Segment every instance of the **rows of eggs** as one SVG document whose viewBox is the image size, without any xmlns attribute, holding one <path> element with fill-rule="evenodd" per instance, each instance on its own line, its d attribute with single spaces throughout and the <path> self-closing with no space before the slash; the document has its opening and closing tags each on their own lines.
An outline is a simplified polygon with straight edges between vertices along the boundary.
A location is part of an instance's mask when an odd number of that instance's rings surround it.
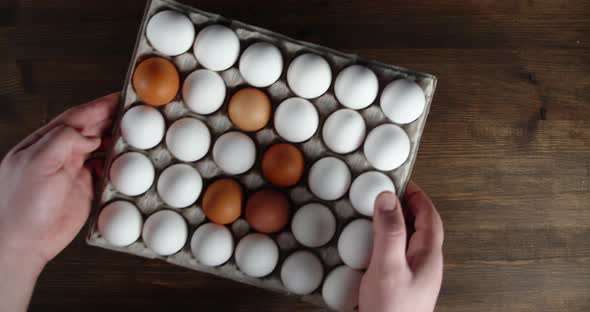
<svg viewBox="0 0 590 312">
<path fill-rule="evenodd" d="M 238 269 L 250 277 L 263 277 L 274 271 L 279 259 L 278 245 L 267 234 L 279 232 L 290 223 L 293 236 L 303 247 L 322 247 L 334 238 L 337 223 L 333 212 L 324 204 L 310 203 L 298 208 L 289 223 L 290 210 L 288 198 L 281 192 L 268 188 L 256 191 L 245 201 L 245 220 L 257 232 L 246 235 L 235 246 L 232 234 L 226 226 L 240 218 L 244 204 L 242 186 L 233 178 L 223 178 L 212 182 L 203 193 L 203 182 L 198 170 L 188 164 L 202 159 L 212 147 L 213 162 L 229 176 L 239 175 L 251 169 L 256 160 L 256 144 L 245 132 L 255 132 L 265 127 L 272 117 L 274 130 L 285 141 L 273 145 L 264 152 L 262 159 L 262 175 L 271 185 L 287 188 L 298 183 L 304 175 L 305 157 L 296 145 L 311 138 L 320 126 L 318 111 L 309 100 L 323 95 L 333 82 L 331 68 L 323 57 L 310 53 L 299 55 L 289 64 L 286 75 L 288 86 L 296 96 L 282 101 L 274 111 L 268 95 L 258 88 L 268 87 L 279 79 L 283 70 L 283 58 L 280 50 L 268 42 L 258 42 L 251 45 L 240 55 L 240 42 L 234 31 L 222 25 L 208 25 L 195 36 L 195 27 L 188 17 L 178 12 L 167 10 L 155 14 L 147 24 L 146 37 L 154 49 L 166 56 L 181 55 L 192 47 L 196 59 L 204 68 L 190 73 L 181 86 L 178 69 L 165 58 L 156 56 L 145 59 L 137 65 L 132 78 L 132 87 L 145 104 L 133 106 L 125 112 L 120 123 L 121 134 L 126 143 L 137 150 L 149 150 L 164 140 L 168 150 L 180 162 L 164 169 L 156 181 L 156 190 L 161 200 L 170 207 L 180 209 L 193 205 L 201 196 L 201 206 L 209 222 L 198 227 L 191 238 L 190 249 L 196 260 L 207 266 L 220 266 L 234 256 Z M 378 96 L 378 80 L 373 70 L 361 65 L 350 65 L 339 73 L 334 82 L 334 93 L 342 108 L 332 113 L 323 124 L 321 135 L 326 146 L 335 154 L 348 154 L 362 147 L 368 162 L 376 169 L 363 173 L 353 181 L 348 165 L 338 158 L 330 156 L 319 159 L 310 167 L 307 181 L 311 193 L 325 201 L 337 200 L 347 193 L 354 210 L 365 216 L 372 216 L 374 199 L 382 191 L 396 191 L 393 182 L 382 171 L 394 170 L 405 162 L 410 152 L 410 139 L 398 125 L 415 121 L 423 112 L 426 102 L 422 89 L 413 81 L 398 79 L 388 84 L 381 93 L 379 103 L 384 115 L 393 122 L 376 127 L 367 134 L 364 119 L 357 111 L 371 105 Z M 304 250 L 296 251 L 285 259 L 280 270 L 281 281 L 287 290 L 298 295 L 313 293 L 323 282 L 322 295 L 327 305 L 336 310 L 350 310 L 356 306 L 362 270 L 367 267 L 372 247 L 372 222 L 361 217 L 348 224 L 337 239 L 337 251 L 344 264 L 333 269 L 325 279 L 321 260 L 313 253 Z M 113 246 L 127 246 L 141 238 L 147 247 L 163 257 L 174 254 L 183 248 L 188 238 L 188 228 L 182 216 L 173 210 L 161 210 L 150 215 L 144 222 L 138 209 L 131 202 L 118 200 L 105 206 L 98 217 L 98 231 Z M 218 72 L 229 68 L 237 62 L 241 76 L 250 86 L 239 90 L 232 95 L 227 106 L 227 115 L 238 130 L 226 132 L 213 143 L 207 125 L 196 118 L 186 117 L 174 121 L 167 129 L 163 114 L 156 108 L 171 102 L 181 90 L 183 100 L 188 109 L 197 114 L 208 115 L 220 109 L 226 98 L 226 85 Z M 109 172 L 111 183 L 121 194 L 138 197 L 151 187 L 155 179 L 155 169 L 148 157 L 138 152 L 127 152 L 114 159 Z"/>
</svg>

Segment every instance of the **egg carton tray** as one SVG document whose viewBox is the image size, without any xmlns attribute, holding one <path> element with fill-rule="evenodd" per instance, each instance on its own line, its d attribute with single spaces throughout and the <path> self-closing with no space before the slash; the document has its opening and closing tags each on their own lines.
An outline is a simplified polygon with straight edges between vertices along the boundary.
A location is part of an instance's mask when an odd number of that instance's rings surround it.
<svg viewBox="0 0 590 312">
<path fill-rule="evenodd" d="M 306 203 L 318 202 L 330 207 L 337 220 L 336 234 L 327 245 L 317 248 L 303 247 L 297 242 L 287 226 L 279 233 L 270 235 L 279 247 L 279 262 L 271 274 L 262 278 L 248 277 L 237 268 L 233 257 L 226 263 L 217 267 L 210 267 L 199 264 L 190 252 L 190 236 L 199 225 L 207 221 L 200 205 L 200 199 L 189 208 L 177 209 L 167 207 L 158 196 L 154 183 L 146 193 L 136 197 L 126 196 L 116 191 L 108 177 L 110 165 L 116 156 L 128 151 L 137 151 L 149 157 L 158 173 L 171 164 L 179 162 L 169 153 L 163 141 L 157 147 L 147 150 L 137 150 L 127 145 L 121 137 L 119 126 L 120 119 L 124 111 L 133 105 L 141 102 L 132 87 L 131 78 L 136 65 L 147 57 L 157 55 L 167 58 L 177 66 L 182 80 L 190 73 L 200 68 L 191 50 L 178 56 L 170 57 L 161 54 L 151 47 L 145 35 L 146 27 L 150 17 L 164 9 L 172 9 L 186 14 L 193 22 L 197 31 L 210 24 L 221 24 L 232 28 L 239 37 L 242 51 L 253 42 L 264 41 L 272 43 L 282 51 L 285 65 L 280 80 L 265 89 L 275 107 L 284 99 L 295 96 L 288 86 L 286 80 L 286 69 L 293 58 L 304 52 L 311 52 L 322 56 L 330 63 L 333 74 L 352 64 L 366 65 L 374 71 L 379 81 L 379 94 L 388 83 L 396 79 L 405 78 L 417 82 L 426 94 L 426 106 L 422 115 L 415 121 L 401 126 L 409 136 L 411 144 L 410 155 L 404 164 L 394 170 L 384 173 L 392 179 L 398 194 L 403 194 L 416 159 L 419 144 L 437 82 L 433 75 L 415 72 L 399 67 L 362 59 L 353 54 L 347 54 L 311 43 L 295 40 L 274 32 L 193 8 L 170 0 L 153 0 L 148 2 L 141 25 L 121 96 L 116 125 L 113 131 L 113 143 L 108 153 L 103 182 L 95 202 L 95 208 L 91 218 L 87 242 L 91 245 L 153 259 L 157 258 L 176 265 L 212 274 L 254 286 L 289 294 L 282 285 L 279 274 L 282 262 L 288 255 L 297 250 L 304 249 L 315 253 L 323 262 L 325 275 L 333 268 L 341 264 L 336 245 L 340 233 L 346 224 L 355 219 L 364 217 L 354 210 L 348 198 L 348 193 L 336 201 L 325 201 L 318 198 L 309 191 L 306 180 L 310 165 L 322 157 L 333 156 L 344 160 L 351 171 L 353 179 L 365 171 L 373 170 L 363 154 L 362 148 L 345 155 L 336 154 L 330 151 L 322 141 L 321 128 L 327 117 L 341 106 L 333 94 L 333 83 L 326 94 L 310 101 L 314 104 L 320 115 L 320 125 L 312 138 L 302 143 L 295 143 L 304 154 L 306 163 L 305 174 L 298 184 L 290 188 L 276 188 L 262 178 L 260 161 L 263 151 L 272 144 L 281 141 L 270 122 L 263 130 L 248 134 L 257 144 L 257 160 L 254 166 L 246 173 L 231 177 L 237 179 L 243 185 L 246 198 L 255 191 L 266 186 L 281 190 L 288 195 L 292 212 Z M 156 254 L 145 246 L 141 239 L 127 247 L 116 247 L 109 245 L 97 230 L 97 219 L 101 208 L 113 201 L 120 199 L 131 201 L 138 207 L 144 218 L 159 210 L 170 209 L 179 212 L 189 225 L 189 236 L 183 249 L 174 255 L 163 257 Z M 225 132 L 236 130 L 226 113 L 227 103 L 230 97 L 226 96 L 225 103 L 216 113 L 204 116 L 188 111 L 179 93 L 174 101 L 158 109 L 163 113 L 168 127 L 176 119 L 189 116 L 202 120 L 210 128 L 212 143 Z M 200 160 L 189 164 L 197 169 L 203 178 L 203 191 L 214 179 L 226 176 L 213 161 L 210 149 L 207 155 Z M 359 111 L 366 122 L 367 133 L 378 125 L 390 122 L 381 111 L 377 98 L 372 105 Z M 227 87 L 227 95 L 246 85 L 235 63 L 234 66 L 220 73 Z M 236 242 L 245 235 L 253 231 L 243 217 L 228 225 Z M 320 288 L 313 293 L 302 297 L 304 301 L 324 306 Z"/>
</svg>

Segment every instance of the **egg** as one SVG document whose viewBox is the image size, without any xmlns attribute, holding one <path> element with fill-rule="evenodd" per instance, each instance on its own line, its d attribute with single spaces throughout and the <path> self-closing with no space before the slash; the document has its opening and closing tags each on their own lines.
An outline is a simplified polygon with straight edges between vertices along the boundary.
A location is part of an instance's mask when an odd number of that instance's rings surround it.
<svg viewBox="0 0 590 312">
<path fill-rule="evenodd" d="M 207 218 L 213 222 L 220 224 L 228 224 L 233 222 L 240 217 L 242 209 L 243 193 L 240 184 L 234 180 L 230 179 L 219 179 L 208 186 L 203 196 L 202 203 L 202 208 Z"/>
<path fill-rule="evenodd" d="M 179 160 L 186 162 L 191 162 L 196 161 L 202 158 L 208 153 L 211 140 L 211 136 L 208 127 L 200 120 L 193 118 L 186 117 L 176 120 L 168 129 L 166 135 L 166 146 L 172 155 Z"/>
<path fill-rule="evenodd" d="M 318 55 L 310 53 L 306 53 L 298 56 L 292 61 L 287 71 L 287 81 L 290 88 L 297 96 L 308 99 L 316 98 L 324 94 L 330 86 L 332 77 L 330 65 L 328 63 L 324 58 Z"/>
<path fill-rule="evenodd" d="M 210 70 L 219 71 L 225 70 L 232 66 L 236 61 L 239 55 L 240 49 L 240 42 L 235 32 L 231 29 L 222 25 L 210 25 L 201 30 L 196 37 L 194 44 L 194 53 L 197 60 L 202 66 Z"/>
<path fill-rule="evenodd" d="M 344 265 L 341 265 L 332 270 L 327 276 L 323 284 L 322 291 L 322 297 L 327 306 L 336 311 L 353 311 L 358 304 L 359 292 L 362 279 L 362 272 L 350 268 Z"/>
<path fill-rule="evenodd" d="M 280 231 L 289 222 L 289 203 L 285 195 L 281 192 L 269 189 L 264 189 L 254 193 L 248 200 L 245 212 L 246 221 L 257 231 L 265 233 L 272 233 Z"/>
<path fill-rule="evenodd" d="M 109 173 L 110 180 L 116 190 L 125 195 L 130 196 L 136 196 L 144 193 L 150 188 L 153 183 L 155 175 L 155 170 L 153 165 L 147 156 L 137 152 L 128 152 L 119 156 L 112 162 Z"/>
<path fill-rule="evenodd" d="M 426 98 L 423 90 L 416 82 L 405 79 L 398 79 L 386 86 L 382 92 L 380 100 L 380 105 L 385 116 L 395 123 L 402 124 L 411 123 L 421 116 L 424 111 L 426 104 Z"/>
<path fill-rule="evenodd" d="M 133 75 L 132 82 L 133 87 L 137 95 L 146 103 L 155 106 L 160 106 L 171 102 L 176 96 L 178 92 L 180 84 L 179 74 L 174 64 L 162 57 L 151 57 L 138 64 Z"/>
<path fill-rule="evenodd" d="M 382 192 L 387 191 L 395 193 L 395 186 L 389 177 L 382 173 L 377 171 L 369 171 L 360 175 L 352 182 L 349 193 L 350 202 L 356 211 L 366 216 L 373 216 L 375 201 L 378 195 Z"/>
<path fill-rule="evenodd" d="M 202 190 L 202 180 L 201 176 L 197 170 L 189 165 L 185 164 L 174 164 L 163 170 L 158 179 L 157 186 L 157 192 L 164 203 L 173 208 L 184 208 L 189 206 L 196 202 Z"/>
<path fill-rule="evenodd" d="M 270 98 L 262 91 L 255 88 L 245 88 L 236 92 L 231 98 L 228 105 L 228 114 L 230 119 L 237 128 L 243 131 L 257 131 L 265 127 L 269 120 L 272 112 Z"/>
<path fill-rule="evenodd" d="M 241 75 L 248 84 L 257 87 L 266 87 L 271 85 L 278 80 L 282 72 L 283 66 L 283 58 L 280 50 L 272 44 L 265 42 L 257 42 L 248 47 L 241 55 L 239 63 L 239 70 Z"/>
<path fill-rule="evenodd" d="M 344 154 L 349 153 L 360 147 L 365 136 L 365 123 L 363 117 L 356 111 L 349 109 L 341 109 L 331 114 L 327 119 L 324 124 L 322 132 L 322 137 L 324 142 L 328 148 L 337 153 Z"/>
<path fill-rule="evenodd" d="M 378 90 L 378 79 L 374 72 L 366 66 L 358 65 L 351 65 L 342 70 L 338 75 L 334 84 L 334 93 L 339 102 L 344 106 L 351 109 L 362 109 L 367 107 L 374 101 L 377 96 Z"/>
<path fill-rule="evenodd" d="M 235 260 L 239 270 L 251 277 L 263 277 L 271 273 L 277 265 L 279 253 L 277 244 L 269 237 L 263 234 L 257 233 L 253 233 L 247 235 L 238 242 L 235 252 Z"/>
<path fill-rule="evenodd" d="M 155 147 L 163 138 L 165 130 L 165 121 L 162 115 L 158 110 L 151 106 L 145 105 L 137 105 L 128 110 L 123 116 L 121 120 L 121 134 L 126 143 L 135 148 L 140 149 L 149 149 Z"/>
<path fill-rule="evenodd" d="M 98 230 L 101 235 L 110 245 L 118 247 L 128 246 L 136 241 L 140 237 L 143 222 L 141 214 L 134 204 L 127 201 L 119 200 L 110 203 L 102 209 L 98 218 L 97 225 Z"/>
<path fill-rule="evenodd" d="M 410 139 L 404 130 L 398 126 L 391 124 L 384 124 L 375 128 L 368 134 L 364 144 L 364 154 L 368 162 L 375 168 L 382 171 L 388 171 L 396 169 L 406 161 L 410 153 Z"/>
<path fill-rule="evenodd" d="M 295 185 L 302 178 L 305 163 L 303 153 L 294 145 L 286 143 L 281 143 L 271 146 L 264 154 L 262 160 L 262 170 L 264 178 L 274 185 L 278 186 L 287 187 Z"/>
<path fill-rule="evenodd" d="M 319 203 L 309 203 L 299 208 L 294 215 L 291 224 L 291 229 L 295 238 L 301 245 L 314 248 L 322 246 L 328 243 L 333 237 L 336 230 L 336 218 L 329 208 Z"/>
<path fill-rule="evenodd" d="M 291 292 L 298 295 L 306 295 L 311 293 L 320 286 L 324 275 L 324 272 L 322 264 L 319 258 L 309 251 L 297 251 L 286 258 L 282 265 L 280 274 L 281 280 L 286 289 Z"/>
<path fill-rule="evenodd" d="M 181 250 L 184 246 L 187 239 L 188 231 L 187 225 L 183 217 L 179 214 L 170 210 L 160 210 L 149 216 L 145 222 L 143 227 L 142 238 L 147 247 L 160 256 L 166 256 L 174 254 Z"/>
<path fill-rule="evenodd" d="M 252 139 L 248 136 L 240 132 L 232 131 L 234 132 L 227 132 L 217 139 L 213 147 L 213 159 L 219 168 L 228 174 L 234 175 L 243 173 L 249 170 L 254 164 L 256 157 L 256 148 Z"/>
<path fill-rule="evenodd" d="M 314 163 L 311 168 L 308 179 L 309 188 L 314 195 L 323 200 L 335 200 L 343 196 L 347 191 L 350 185 L 351 179 L 351 174 L 347 165 L 340 159 L 333 157 L 324 157 Z"/>
<path fill-rule="evenodd" d="M 206 223 L 197 228 L 192 237 L 190 245 L 191 247 L 191 252 L 199 263 L 208 266 L 218 266 L 228 261 L 233 253 L 234 241 L 231 233 L 225 226 L 213 223 Z"/>
<path fill-rule="evenodd" d="M 218 110 L 223 104 L 226 94 L 226 87 L 222 77 L 218 74 L 216 72 L 204 69 L 200 69 L 195 71 L 188 75 L 183 84 L 182 93 L 183 99 L 188 108 L 192 111 L 198 114 L 210 114 Z"/>
<path fill-rule="evenodd" d="M 281 103 L 276 110 L 274 116 L 274 127 L 278 134 L 284 139 L 290 142 L 297 143 L 305 141 L 312 137 L 318 128 L 319 122 L 318 112 L 312 103 L 304 99 L 295 97 L 286 100 Z"/>
<path fill-rule="evenodd" d="M 189 18 L 185 14 L 170 10 L 164 10 L 152 16 L 147 24 L 146 31 L 146 36 L 152 47 L 162 54 L 172 56 L 178 55 L 184 53 L 189 50 L 193 43 L 195 36 L 195 31 L 194 26 Z"/>
<path fill-rule="evenodd" d="M 368 267 L 373 245 L 373 227 L 371 221 L 364 219 L 357 219 L 348 224 L 342 231 L 339 237 L 337 247 L 339 256 L 346 265 L 355 269 L 364 269 Z"/>
</svg>

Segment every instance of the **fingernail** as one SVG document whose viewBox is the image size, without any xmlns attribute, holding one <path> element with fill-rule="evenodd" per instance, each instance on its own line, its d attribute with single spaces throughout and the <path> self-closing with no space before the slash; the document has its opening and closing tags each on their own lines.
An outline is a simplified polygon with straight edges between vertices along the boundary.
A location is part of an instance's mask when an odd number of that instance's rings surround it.
<svg viewBox="0 0 590 312">
<path fill-rule="evenodd" d="M 387 191 L 388 192 L 383 192 L 378 195 L 376 202 L 376 209 L 381 210 L 379 211 L 387 212 L 394 211 L 396 208 L 398 204 L 398 200 L 396 198 L 394 193 Z"/>
</svg>

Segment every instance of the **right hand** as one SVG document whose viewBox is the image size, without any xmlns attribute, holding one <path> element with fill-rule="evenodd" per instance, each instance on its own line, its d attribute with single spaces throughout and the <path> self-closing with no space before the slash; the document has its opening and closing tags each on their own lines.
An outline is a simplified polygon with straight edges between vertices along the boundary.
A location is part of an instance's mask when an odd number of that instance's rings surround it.
<svg viewBox="0 0 590 312">
<path fill-rule="evenodd" d="M 411 214 L 415 230 L 407 244 L 407 233 L 404 216 L 401 205 L 395 194 L 388 192 L 381 193 L 376 200 L 373 220 L 374 226 L 374 244 L 370 264 L 362 280 L 360 291 L 359 308 L 360 312 L 430 312 L 434 310 L 442 282 L 443 266 L 443 259 L 442 248 L 444 235 L 442 221 L 432 202 L 423 190 L 411 181 L 408 186 L 404 197 L 407 207 L 406 213 Z"/>
</svg>

